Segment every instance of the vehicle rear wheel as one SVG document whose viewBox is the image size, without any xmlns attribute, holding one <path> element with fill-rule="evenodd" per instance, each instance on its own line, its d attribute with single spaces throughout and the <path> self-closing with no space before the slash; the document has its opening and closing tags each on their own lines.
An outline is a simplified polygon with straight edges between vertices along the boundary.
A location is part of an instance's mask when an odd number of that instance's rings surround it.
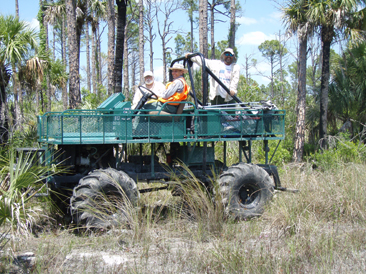
<svg viewBox="0 0 366 274">
<path fill-rule="evenodd" d="M 100 169 L 91 172 L 80 180 L 78 185 L 74 188 L 72 196 L 70 200 L 70 211 L 73 218 L 73 222 L 79 227 L 84 226 L 87 228 L 105 228 L 122 223 L 128 222 L 129 218 L 134 206 L 136 206 L 139 198 L 139 192 L 136 183 L 132 178 L 122 171 L 118 171 L 112 168 Z"/>
<path fill-rule="evenodd" d="M 240 163 L 229 167 L 220 177 L 219 180 L 220 192 L 222 197 L 222 201 L 228 213 L 232 216 L 238 219 L 246 219 L 260 216 L 264 212 L 264 208 L 267 202 L 272 199 L 274 187 L 272 179 L 264 169 L 256 165 L 243 163 Z"/>
</svg>

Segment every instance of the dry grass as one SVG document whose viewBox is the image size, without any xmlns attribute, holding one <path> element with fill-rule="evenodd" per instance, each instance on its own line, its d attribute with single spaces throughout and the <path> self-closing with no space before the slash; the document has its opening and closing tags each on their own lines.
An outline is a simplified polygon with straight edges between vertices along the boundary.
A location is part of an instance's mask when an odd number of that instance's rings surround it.
<svg viewBox="0 0 366 274">
<path fill-rule="evenodd" d="M 57 227 L 57 224 L 50 222 L 44 232 L 38 234 L 37 238 L 33 235 L 27 238 L 18 238 L 12 241 L 13 250 L 9 250 L 9 244 L 5 249 L 6 253 L 26 251 L 34 252 L 37 259 L 35 273 L 362 273 L 366 271 L 366 231 L 365 227 L 366 213 L 366 165 L 342 164 L 335 169 L 326 171 L 313 170 L 310 166 L 304 165 L 300 166 L 290 165 L 283 167 L 280 175 L 283 186 L 299 189 L 299 193 L 278 192 L 261 218 L 243 222 L 224 221 L 220 216 L 222 209 L 216 207 L 204 190 L 199 192 L 194 188 L 195 195 L 189 195 L 184 204 L 180 198 L 171 196 L 167 191 L 163 191 L 161 197 L 155 193 L 142 195 L 143 204 L 132 219 L 130 229 L 123 226 L 104 232 L 94 232 L 78 235 L 67 229 Z M 185 190 L 190 193 L 190 189 Z"/>
</svg>

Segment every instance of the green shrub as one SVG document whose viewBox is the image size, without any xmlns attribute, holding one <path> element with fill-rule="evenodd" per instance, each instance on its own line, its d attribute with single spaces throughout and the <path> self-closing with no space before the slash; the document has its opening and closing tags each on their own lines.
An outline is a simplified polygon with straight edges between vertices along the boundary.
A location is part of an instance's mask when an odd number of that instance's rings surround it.
<svg viewBox="0 0 366 274">
<path fill-rule="evenodd" d="M 347 140 L 345 135 L 341 135 L 339 136 L 333 136 L 329 137 L 328 142 L 329 149 L 320 150 L 310 154 L 309 156 L 305 158 L 308 161 L 312 162 L 318 166 L 324 168 L 324 169 L 337 167 L 341 163 L 356 163 L 360 164 L 365 162 L 366 150 L 365 145 L 361 142 L 357 141 Z"/>
</svg>

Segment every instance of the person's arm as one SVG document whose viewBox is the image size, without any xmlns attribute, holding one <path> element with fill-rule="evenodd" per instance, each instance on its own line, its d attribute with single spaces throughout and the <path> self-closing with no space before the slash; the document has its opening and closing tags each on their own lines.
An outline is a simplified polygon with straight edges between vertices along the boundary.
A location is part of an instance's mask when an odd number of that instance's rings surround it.
<svg viewBox="0 0 366 274">
<path fill-rule="evenodd" d="M 206 59 L 205 57 L 205 63 L 206 67 L 212 71 L 213 72 L 220 66 L 221 62 L 221 60 L 214 60 Z M 190 58 L 190 60 L 200 66 L 202 66 L 202 61 L 200 57 L 199 56 L 195 56 L 195 57 Z M 187 58 L 188 56 L 189 55 L 193 53 L 186 53 L 185 57 Z"/>
<path fill-rule="evenodd" d="M 179 92 L 183 90 L 184 89 L 184 85 L 181 80 L 180 81 L 179 78 L 173 81 L 163 93 L 163 95 L 161 97 L 164 99 L 166 99 L 173 95 L 177 92 Z"/>
</svg>

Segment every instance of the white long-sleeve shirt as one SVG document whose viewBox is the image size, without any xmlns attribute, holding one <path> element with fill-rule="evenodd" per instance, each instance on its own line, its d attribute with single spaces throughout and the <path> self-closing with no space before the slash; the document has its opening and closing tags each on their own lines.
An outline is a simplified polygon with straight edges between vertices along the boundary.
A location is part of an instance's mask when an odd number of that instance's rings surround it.
<svg viewBox="0 0 366 274">
<path fill-rule="evenodd" d="M 236 96 L 237 90 L 239 80 L 240 72 L 240 66 L 234 63 L 228 66 L 220 60 L 213 60 L 205 59 L 205 63 L 208 68 L 228 87 L 230 91 L 234 91 Z M 209 99 L 212 100 L 218 95 L 225 99 L 226 103 L 227 102 L 233 99 L 211 76 L 210 78 L 210 88 Z M 201 58 L 198 56 L 191 58 L 192 61 L 200 66 L 202 66 Z"/>
<path fill-rule="evenodd" d="M 161 98 L 165 90 L 165 86 L 164 84 L 160 82 L 154 81 L 154 85 L 153 86 L 150 90 L 151 90 L 157 95 Z M 139 88 L 137 86 L 135 93 L 132 103 L 132 109 L 135 109 L 136 106 L 143 96 L 143 95 Z M 146 87 L 146 83 L 142 86 Z M 145 91 L 143 92 L 149 92 L 147 91 L 143 90 Z"/>
</svg>

